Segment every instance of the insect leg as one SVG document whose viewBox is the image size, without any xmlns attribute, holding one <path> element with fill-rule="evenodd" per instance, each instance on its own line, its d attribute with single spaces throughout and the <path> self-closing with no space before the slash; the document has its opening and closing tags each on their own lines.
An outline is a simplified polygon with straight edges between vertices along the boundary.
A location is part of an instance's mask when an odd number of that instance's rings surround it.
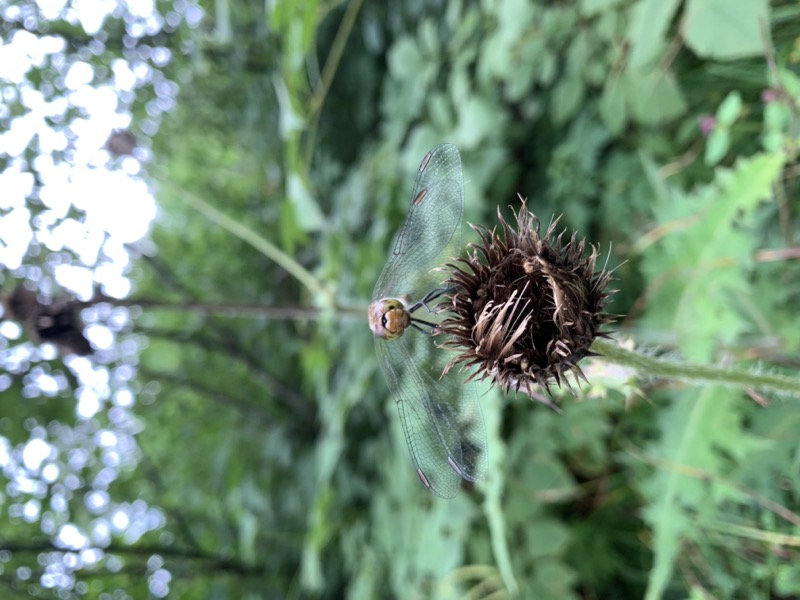
<svg viewBox="0 0 800 600">
<path fill-rule="evenodd" d="M 412 313 L 421 307 L 424 307 L 428 312 L 432 313 L 436 312 L 427 305 L 427 304 L 456 289 L 452 286 L 447 288 L 437 288 L 429 292 L 420 300 L 413 305 L 408 311 Z"/>
</svg>

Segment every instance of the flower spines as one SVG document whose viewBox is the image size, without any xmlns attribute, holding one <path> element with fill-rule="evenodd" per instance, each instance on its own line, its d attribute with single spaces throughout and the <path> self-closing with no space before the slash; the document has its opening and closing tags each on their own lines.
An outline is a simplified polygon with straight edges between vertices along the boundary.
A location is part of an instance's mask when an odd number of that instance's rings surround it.
<svg viewBox="0 0 800 600">
<path fill-rule="evenodd" d="M 609 294 L 606 290 L 611 274 L 603 269 L 595 274 L 597 247 L 585 257 L 586 243 L 574 233 L 564 243 L 565 231 L 556 232 L 560 217 L 554 220 L 541 236 L 539 219 L 523 206 L 516 213 L 516 229 L 498 213 L 502 233 L 479 226 L 471 226 L 481 241 L 469 246 L 467 256 L 446 266 L 450 273 L 449 285 L 453 288 L 444 307 L 450 314 L 440 325 L 440 331 L 449 337 L 444 345 L 459 352 L 448 366 L 477 367 L 470 378 L 491 379 L 505 390 L 522 391 L 533 397 L 548 403 L 536 390 L 567 382 L 563 375 L 570 371 L 585 379 L 577 362 L 591 354 L 589 349 L 601 326 L 615 319 L 603 310 Z"/>
</svg>

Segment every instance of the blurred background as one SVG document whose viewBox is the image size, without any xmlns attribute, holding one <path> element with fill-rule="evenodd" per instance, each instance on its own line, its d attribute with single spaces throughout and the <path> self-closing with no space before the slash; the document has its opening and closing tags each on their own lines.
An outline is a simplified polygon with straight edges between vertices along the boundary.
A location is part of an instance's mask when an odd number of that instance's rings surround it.
<svg viewBox="0 0 800 600">
<path fill-rule="evenodd" d="M 484 387 L 480 398 L 489 440 L 489 477 L 448 502 L 431 496 L 419 483 L 376 357 L 365 313 L 374 286 L 405 216 L 419 160 L 437 143 L 452 142 L 462 151 L 467 221 L 494 227 L 497 211 L 520 206 L 519 193 L 545 224 L 563 212 L 562 224 L 600 247 L 616 277 L 614 339 L 648 356 L 794 376 L 800 362 L 797 165 L 800 118 L 800 3 L 793 0 L 416 0 L 399 2 L 319 0 L 0 0 L 0 284 L 4 301 L 0 333 L 0 593 L 3 598 L 643 598 L 800 598 L 800 454 L 797 399 L 745 389 L 695 385 L 677 369 L 670 379 L 599 361 L 585 362 L 590 384 L 555 394 L 564 413 Z"/>
</svg>

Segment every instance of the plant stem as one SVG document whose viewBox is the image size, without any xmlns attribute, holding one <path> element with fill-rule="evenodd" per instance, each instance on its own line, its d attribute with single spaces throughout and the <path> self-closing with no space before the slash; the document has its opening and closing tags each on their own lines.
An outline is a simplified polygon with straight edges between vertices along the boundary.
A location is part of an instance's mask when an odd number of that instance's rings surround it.
<svg viewBox="0 0 800 600">
<path fill-rule="evenodd" d="M 601 355 L 604 361 L 633 368 L 640 372 L 652 377 L 677 380 L 692 384 L 708 384 L 755 389 L 800 397 L 800 378 L 759 372 L 731 367 L 722 367 L 711 365 L 694 364 L 648 355 L 621 347 L 618 343 L 612 340 L 595 339 L 591 349 Z"/>
<path fill-rule="evenodd" d="M 231 302 L 198 301 L 187 299 L 174 300 L 134 297 L 122 299 L 110 298 L 103 296 L 88 302 L 80 303 L 80 307 L 89 306 L 102 302 L 107 302 L 116 306 L 137 306 L 149 309 L 186 312 L 190 312 L 203 315 L 215 315 L 231 317 L 241 317 L 264 318 L 279 320 L 319 321 L 323 315 L 323 310 L 314 306 L 274 306 L 261 303 Z M 333 309 L 338 318 L 366 320 L 367 308 L 360 306 L 349 306 L 335 305 Z"/>
<path fill-rule="evenodd" d="M 332 294 L 318 279 L 290 256 L 273 244 L 240 222 L 224 213 L 192 193 L 185 190 L 175 190 L 175 195 L 204 215 L 211 221 L 219 225 L 240 239 L 246 242 L 287 271 L 291 275 L 308 290 L 317 305 L 325 307 L 332 305 Z"/>
</svg>

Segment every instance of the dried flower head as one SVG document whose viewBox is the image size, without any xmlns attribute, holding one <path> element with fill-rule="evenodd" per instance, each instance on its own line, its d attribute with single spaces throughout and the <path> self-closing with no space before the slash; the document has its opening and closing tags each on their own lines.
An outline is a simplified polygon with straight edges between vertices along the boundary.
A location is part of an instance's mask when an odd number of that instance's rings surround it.
<svg viewBox="0 0 800 600">
<path fill-rule="evenodd" d="M 479 226 L 471 226 L 480 238 L 480 243 L 470 245 L 466 256 L 449 265 L 451 291 L 444 306 L 449 313 L 438 329 L 450 339 L 443 345 L 459 352 L 447 369 L 457 365 L 477 367 L 471 378 L 490 378 L 507 392 L 514 389 L 549 404 L 549 400 L 536 392 L 536 388 L 547 390 L 553 382 L 560 387 L 568 370 L 585 379 L 577 362 L 592 354 L 590 347 L 595 337 L 605 335 L 598 330 L 616 318 L 603 310 L 610 292 L 606 290 L 611 274 L 603 268 L 595 274 L 595 265 L 598 254 L 595 247 L 585 256 L 585 240 L 578 240 L 575 232 L 565 241 L 565 230 L 555 233 L 560 217 L 553 221 L 542 237 L 538 218 L 527 210 L 524 203 L 515 215 L 517 223 L 515 229 L 498 213 L 502 233 Z"/>
</svg>

